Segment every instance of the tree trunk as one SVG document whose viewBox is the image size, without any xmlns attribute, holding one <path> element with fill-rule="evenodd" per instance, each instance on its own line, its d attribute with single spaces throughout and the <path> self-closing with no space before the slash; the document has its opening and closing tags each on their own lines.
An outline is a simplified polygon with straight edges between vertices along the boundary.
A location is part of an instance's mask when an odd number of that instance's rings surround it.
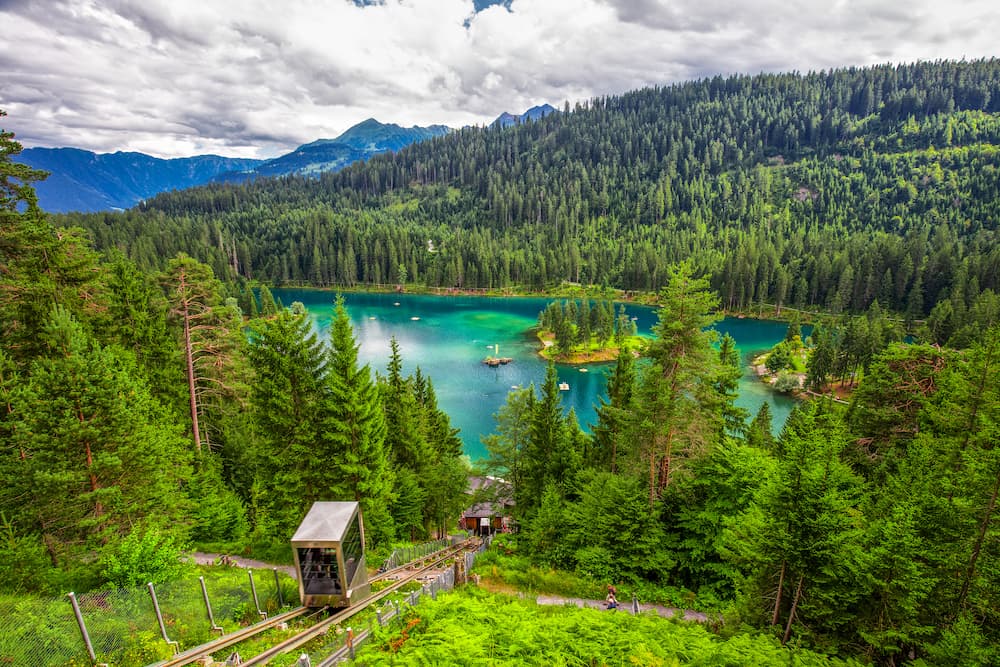
<svg viewBox="0 0 1000 667">
<path fill-rule="evenodd" d="M 649 454 L 649 504 L 651 510 L 655 504 L 656 488 L 656 457 L 655 438 L 654 441 L 654 446 L 651 446 Z"/>
<path fill-rule="evenodd" d="M 786 644 L 790 638 L 792 625 L 794 620 L 797 608 L 797 605 L 800 599 L 803 585 L 804 575 L 800 575 L 795 594 L 794 594 L 792 606 L 789 615 L 782 641 L 782 645 Z"/>
<path fill-rule="evenodd" d="M 771 623 L 772 626 L 778 624 L 783 590 L 783 584 L 786 568 L 786 561 L 783 560 L 782 562 L 774 607 Z"/>
<path fill-rule="evenodd" d="M 956 615 L 962 607 L 968 594 L 974 574 L 976 565 L 987 533 L 992 514 L 995 508 L 998 495 L 998 491 L 1000 491 L 1000 474 L 997 474 L 991 496 L 980 526 L 978 535 L 974 545 L 969 564 L 967 568 L 962 587 L 956 605 Z"/>
<path fill-rule="evenodd" d="M 199 427 L 196 395 L 195 376 L 190 329 L 190 316 L 186 300 L 183 305 L 182 315 L 184 334 L 184 347 L 186 363 L 189 394 L 189 402 L 192 426 L 192 431 L 196 452 L 201 453 L 200 427 Z"/>
<path fill-rule="evenodd" d="M 85 451 L 85 459 L 90 489 L 92 493 L 97 491 L 100 488 L 97 477 L 93 470 L 93 455 L 90 442 L 84 443 Z M 77 419 L 83 425 L 86 421 L 81 407 L 78 403 L 76 406 L 77 412 Z M 100 501 L 96 501 L 94 508 L 95 516 L 100 517 L 103 513 L 103 507 Z"/>
</svg>

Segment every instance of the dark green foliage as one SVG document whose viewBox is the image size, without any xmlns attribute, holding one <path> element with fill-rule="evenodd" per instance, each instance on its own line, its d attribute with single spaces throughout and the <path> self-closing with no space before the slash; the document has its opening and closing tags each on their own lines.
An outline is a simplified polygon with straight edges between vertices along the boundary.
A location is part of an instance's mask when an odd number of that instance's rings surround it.
<svg viewBox="0 0 1000 667">
<path fill-rule="evenodd" d="M 327 362 L 325 346 L 319 342 L 305 315 L 296 315 L 286 309 L 272 319 L 256 321 L 253 326 L 249 356 L 255 377 L 251 395 L 259 431 L 258 470 L 269 472 L 259 477 L 272 520 L 280 534 L 290 534 L 314 501 L 328 499 L 331 477 L 328 466 L 316 468 L 317 449 L 321 450 L 328 395 L 326 385 Z"/>
<path fill-rule="evenodd" d="M 772 348 L 765 362 L 765 366 L 770 373 L 777 373 L 782 370 L 790 367 L 792 363 L 791 353 L 787 345 L 781 343 Z"/>
<path fill-rule="evenodd" d="M 575 568 L 582 573 L 602 581 L 658 581 L 674 566 L 669 553 L 662 549 L 666 537 L 660 526 L 658 508 L 650 509 L 645 486 L 640 478 L 613 475 L 606 473 L 582 473 L 577 480 L 576 500 L 566 507 L 562 530 L 566 532 L 566 545 L 574 551 Z"/>
</svg>

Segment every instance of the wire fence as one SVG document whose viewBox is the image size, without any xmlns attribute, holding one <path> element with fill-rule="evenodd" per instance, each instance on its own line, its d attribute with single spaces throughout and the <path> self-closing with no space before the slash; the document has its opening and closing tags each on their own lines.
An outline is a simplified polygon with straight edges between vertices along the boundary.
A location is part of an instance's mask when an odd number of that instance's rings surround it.
<svg viewBox="0 0 1000 667">
<path fill-rule="evenodd" d="M 207 580 L 203 577 L 138 588 L 95 592 L 47 599 L 0 597 L 0 665 L 22 667 L 75 667 L 102 663 L 119 667 L 141 667 L 171 657 L 174 653 L 206 642 L 218 634 L 232 631 L 276 613 L 281 607 L 298 603 L 297 582 L 284 572 L 230 568 L 214 572 Z"/>
<path fill-rule="evenodd" d="M 449 546 L 453 542 L 449 537 L 416 545 L 399 548 L 394 550 L 392 554 L 384 562 L 380 571 L 385 572 L 396 568 L 402 565 L 425 557 L 433 553 L 441 550 Z"/>
<path fill-rule="evenodd" d="M 299 603 L 297 580 L 280 570 L 253 570 L 234 567 L 214 570 L 209 578 L 201 577 L 130 589 L 111 590 L 48 598 L 0 596 L 0 665 L 16 667 L 82 667 L 101 663 L 118 667 L 142 667 L 170 658 L 173 654 L 204 643 L 275 614 L 285 607 Z M 425 557 L 465 537 L 459 536 L 396 550 L 382 567 L 387 570 Z M 448 570 L 438 579 L 411 594 L 410 606 L 417 604 L 421 595 L 436 595 L 439 590 L 450 590 L 455 584 L 453 570 Z M 360 645 L 344 634 L 332 636 L 335 644 L 322 650 L 327 655 L 338 648 Z M 471 568 L 475 553 L 466 554 L 465 573 Z M 389 608 L 382 613 L 380 623 L 395 617 Z"/>
</svg>

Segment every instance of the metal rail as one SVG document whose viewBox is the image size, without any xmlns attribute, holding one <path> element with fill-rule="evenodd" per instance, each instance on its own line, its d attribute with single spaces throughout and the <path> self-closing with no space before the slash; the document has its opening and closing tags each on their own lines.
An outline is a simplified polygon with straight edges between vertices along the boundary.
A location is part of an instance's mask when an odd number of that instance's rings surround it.
<svg viewBox="0 0 1000 667">
<path fill-rule="evenodd" d="M 156 667 L 177 667 L 190 664 L 204 656 L 230 647 L 240 643 L 256 635 L 272 629 L 280 624 L 309 613 L 310 609 L 306 607 L 299 607 L 241 629 L 210 642 L 192 648 L 178 654 L 171 659 L 161 663 L 156 663 Z"/>
<path fill-rule="evenodd" d="M 191 664 L 207 655 L 236 645 L 250 638 L 274 628 L 283 623 L 307 614 L 313 610 L 307 607 L 299 607 L 238 630 L 213 641 L 186 650 L 163 662 L 157 663 L 151 667 L 180 667 Z M 433 562 L 407 574 L 405 578 L 385 589 L 318 623 L 310 629 L 283 642 L 277 646 L 289 645 L 282 650 L 291 650 L 324 633 L 327 627 L 347 618 L 385 597 L 418 576 L 425 571 L 446 560 L 466 547 L 467 541 L 458 545 L 430 554 L 413 562 L 425 562 L 429 560 Z M 405 573 L 412 568 L 413 563 L 408 563 L 375 576 L 369 581 L 374 582 L 384 580 L 396 575 Z M 316 631 L 307 639 L 297 644 L 288 643 L 320 627 L 323 631 Z M 265 664 L 267 662 L 255 662 L 260 656 L 244 662 L 243 665 Z M 268 660 L 282 651 L 279 651 L 269 655 Z"/>
<path fill-rule="evenodd" d="M 269 660 L 283 653 L 297 649 L 327 632 L 330 627 L 348 619 L 398 590 L 425 572 L 438 566 L 443 562 L 466 550 L 469 542 L 464 542 L 459 545 L 453 546 L 434 555 L 430 555 L 424 559 L 430 562 L 409 573 L 406 577 L 377 593 L 372 595 L 320 622 L 305 631 L 278 644 L 253 658 L 243 661 L 242 666 L 247 667 L 266 664 Z M 397 567 L 393 572 L 401 569 Z"/>
</svg>

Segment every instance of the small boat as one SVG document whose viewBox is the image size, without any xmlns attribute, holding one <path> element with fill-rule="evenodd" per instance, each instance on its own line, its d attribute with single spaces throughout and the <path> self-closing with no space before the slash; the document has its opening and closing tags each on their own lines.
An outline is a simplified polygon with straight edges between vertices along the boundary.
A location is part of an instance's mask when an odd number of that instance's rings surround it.
<svg viewBox="0 0 1000 667">
<path fill-rule="evenodd" d="M 375 320 L 376 318 L 375 316 L 371 316 L 370 315 L 369 320 Z"/>
<path fill-rule="evenodd" d="M 410 318 L 413 321 L 419 321 L 420 319 L 420 317 L 414 316 Z"/>
<path fill-rule="evenodd" d="M 396 306 L 400 306 L 400 303 L 398 302 L 394 302 L 393 305 Z"/>
<path fill-rule="evenodd" d="M 580 368 L 578 372 L 585 373 L 589 372 L 587 368 Z"/>
<path fill-rule="evenodd" d="M 568 391 L 570 388 L 569 384 L 565 382 L 563 382 L 558 385 L 560 391 Z"/>
</svg>

